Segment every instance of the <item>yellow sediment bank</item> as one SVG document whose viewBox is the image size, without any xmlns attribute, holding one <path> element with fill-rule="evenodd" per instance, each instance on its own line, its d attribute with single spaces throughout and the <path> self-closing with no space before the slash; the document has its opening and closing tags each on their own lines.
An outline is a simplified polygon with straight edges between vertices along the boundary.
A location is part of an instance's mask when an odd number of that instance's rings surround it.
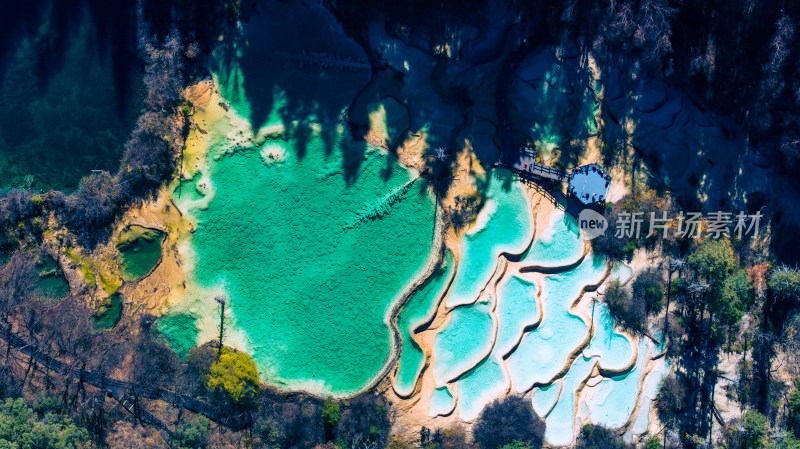
<svg viewBox="0 0 800 449">
<path fill-rule="evenodd" d="M 155 200 L 130 209 L 114 225 L 111 238 L 106 244 L 97 246 L 91 253 L 73 243 L 73 239 L 65 229 L 52 226 L 53 232 L 47 234 L 44 240 L 45 250 L 58 259 L 68 281 L 72 294 L 85 293 L 90 307 L 96 307 L 101 300 L 116 292 L 121 293 L 127 303 L 123 309 L 123 318 L 130 318 L 143 312 L 152 313 L 157 312 L 161 304 L 182 285 L 184 279 L 174 249 L 179 233 L 188 229 L 178 211 L 168 200 L 165 190 Z M 135 282 L 123 282 L 119 267 L 120 255 L 116 246 L 119 241 L 120 233 L 130 225 L 137 225 L 147 228 L 156 229 L 165 233 L 160 259 L 147 275 Z"/>
<path fill-rule="evenodd" d="M 154 199 L 128 209 L 114 225 L 110 241 L 93 249 L 90 253 L 76 244 L 66 229 L 57 225 L 52 217 L 44 241 L 44 249 L 58 260 L 70 285 L 71 293 L 88 292 L 89 306 L 97 306 L 101 300 L 116 292 L 124 296 L 123 319 L 127 320 L 145 313 L 160 315 L 169 306 L 174 306 L 186 297 L 187 275 L 191 266 L 191 256 L 187 251 L 186 239 L 196 228 L 191 217 L 183 214 L 172 200 L 171 193 L 177 181 L 168 186 L 162 187 Z M 211 146 L 221 139 L 236 141 L 255 139 L 246 121 L 235 116 L 222 99 L 213 81 L 206 80 L 189 87 L 184 95 L 193 105 L 190 130 L 180 161 L 179 173 L 186 180 L 207 167 L 205 158 Z M 160 260 L 147 275 L 137 281 L 124 283 L 119 270 L 119 253 L 116 247 L 121 232 L 131 224 L 159 230 L 165 233 Z"/>
<path fill-rule="evenodd" d="M 163 230 L 167 233 L 163 247 L 161 262 L 148 276 L 133 284 L 125 291 L 126 299 L 153 314 L 159 315 L 185 298 L 189 285 L 188 274 L 191 270 L 192 258 L 185 240 L 197 228 L 191 216 L 182 213 L 172 199 L 172 192 L 178 180 L 162 188 L 154 201 L 129 210 L 122 218 L 119 230 L 132 223 Z M 186 89 L 185 96 L 192 104 L 193 110 L 190 120 L 190 128 L 180 160 L 179 175 L 184 179 L 189 179 L 207 168 L 206 156 L 212 145 L 221 139 L 238 132 L 246 122 L 238 121 L 220 96 L 219 91 L 212 80 L 204 80 Z"/>
<path fill-rule="evenodd" d="M 170 207 L 177 219 L 171 220 L 173 231 L 168 249 L 171 261 L 160 276 L 152 281 L 169 286 L 167 294 L 156 299 L 153 312 L 159 316 L 169 309 L 191 313 L 199 318 L 196 324 L 199 332 L 198 343 L 218 338 L 218 325 L 217 304 L 211 299 L 226 293 L 223 285 L 210 290 L 201 288 L 192 281 L 192 272 L 194 264 L 194 253 L 189 243 L 192 234 L 196 229 L 196 221 L 192 215 L 184 212 L 189 204 L 180 199 L 173 199 L 172 193 L 180 181 L 199 176 L 197 188 L 202 189 L 203 197 L 196 201 L 207 204 L 213 197 L 214 189 L 209 177 L 208 162 L 207 158 L 212 147 L 218 144 L 232 150 L 242 146 L 252 147 L 255 141 L 265 138 L 267 132 L 282 135 L 283 129 L 271 129 L 254 134 L 249 122 L 236 114 L 232 107 L 223 99 L 215 79 L 201 81 L 187 88 L 184 95 L 192 105 L 190 128 L 179 163 L 177 176 L 171 184 L 160 191 L 158 201 Z M 226 344 L 242 350 L 247 349 L 246 339 L 240 331 L 232 329 L 226 334 Z M 236 320 L 227 309 L 228 320 Z M 200 297 L 209 300 L 203 301 L 193 301 Z"/>
</svg>

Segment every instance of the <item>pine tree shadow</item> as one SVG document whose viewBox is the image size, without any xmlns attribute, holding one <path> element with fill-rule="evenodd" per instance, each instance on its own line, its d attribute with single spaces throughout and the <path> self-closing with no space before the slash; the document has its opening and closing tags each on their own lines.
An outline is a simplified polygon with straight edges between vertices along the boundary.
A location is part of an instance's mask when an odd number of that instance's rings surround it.
<svg viewBox="0 0 800 449">
<path fill-rule="evenodd" d="M 339 148 L 344 159 L 342 166 L 349 184 L 357 177 L 365 149 L 364 145 L 347 142 L 347 137 L 340 138 L 337 129 L 343 113 L 370 77 L 370 67 L 362 50 L 339 29 L 330 13 L 322 8 L 275 2 L 261 3 L 261 13 L 252 17 L 238 36 L 233 36 L 214 52 L 220 63 L 220 77 L 229 84 L 238 83 L 240 89 L 229 89 L 231 96 L 242 95 L 231 99 L 245 106 L 251 126 L 257 130 L 269 121 L 271 114 L 276 113 L 293 142 L 297 156 L 301 159 L 307 155 L 309 142 L 318 130 L 327 156 Z"/>
</svg>

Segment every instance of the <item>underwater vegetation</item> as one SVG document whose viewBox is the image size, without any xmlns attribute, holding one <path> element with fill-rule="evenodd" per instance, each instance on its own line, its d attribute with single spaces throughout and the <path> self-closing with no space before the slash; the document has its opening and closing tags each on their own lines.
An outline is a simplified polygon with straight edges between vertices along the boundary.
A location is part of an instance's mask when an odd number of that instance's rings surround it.
<svg viewBox="0 0 800 449">
<path fill-rule="evenodd" d="M 101 301 L 100 306 L 97 311 L 93 316 L 93 323 L 96 330 L 110 329 L 115 326 L 121 317 L 122 307 L 122 297 L 120 293 L 115 293 Z"/>
<path fill-rule="evenodd" d="M 119 237 L 117 248 L 120 253 L 120 271 L 122 276 L 125 281 L 133 281 L 137 280 L 146 274 L 154 267 L 161 257 L 161 245 L 166 235 L 161 231 L 136 225 L 131 225 L 121 232 Z"/>
<path fill-rule="evenodd" d="M 61 299 L 69 293 L 69 285 L 62 271 L 53 258 L 42 252 L 39 251 L 36 266 L 38 276 L 34 284 L 34 289 L 41 297 L 53 300 Z"/>
</svg>

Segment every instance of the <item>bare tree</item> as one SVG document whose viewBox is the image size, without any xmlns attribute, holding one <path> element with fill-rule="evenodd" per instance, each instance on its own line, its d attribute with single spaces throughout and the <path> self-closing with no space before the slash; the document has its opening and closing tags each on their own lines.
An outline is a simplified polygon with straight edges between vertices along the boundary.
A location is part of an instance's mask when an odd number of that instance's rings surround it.
<svg viewBox="0 0 800 449">
<path fill-rule="evenodd" d="M 111 222 L 118 211 L 119 205 L 119 186 L 115 179 L 106 171 L 99 171 L 85 177 L 81 180 L 77 191 L 69 197 L 67 202 L 70 212 L 71 220 L 74 227 L 81 228 L 85 230 L 101 227 Z"/>
<path fill-rule="evenodd" d="M 7 263 L 0 270 L 0 318 L 7 323 L 10 314 L 15 307 L 26 302 L 30 299 L 35 275 L 35 268 L 33 258 L 20 250 L 16 250 Z"/>
<path fill-rule="evenodd" d="M 182 97 L 184 60 L 185 54 L 178 31 L 173 29 L 160 46 L 155 37 L 143 34 L 139 38 L 139 48 L 146 63 L 144 81 L 147 91 L 145 102 L 149 109 L 156 111 L 163 111 L 175 107 L 180 101 Z"/>
</svg>

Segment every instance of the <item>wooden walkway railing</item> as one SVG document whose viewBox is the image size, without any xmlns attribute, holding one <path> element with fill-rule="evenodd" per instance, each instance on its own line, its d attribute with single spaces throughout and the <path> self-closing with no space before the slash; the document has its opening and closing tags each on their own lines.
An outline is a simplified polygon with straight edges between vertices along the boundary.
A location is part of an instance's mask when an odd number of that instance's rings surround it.
<svg viewBox="0 0 800 449">
<path fill-rule="evenodd" d="M 32 358 L 40 365 L 56 373 L 70 376 L 95 387 L 108 392 L 122 405 L 124 409 L 132 413 L 136 418 L 170 434 L 168 427 L 156 417 L 139 406 L 133 407 L 136 397 L 163 401 L 202 415 L 220 424 L 228 426 L 229 422 L 227 414 L 223 410 L 192 397 L 155 387 L 133 383 L 107 377 L 103 374 L 79 368 L 75 369 L 71 366 L 43 352 L 34 344 L 14 333 L 6 326 L 0 333 L 0 337 L 10 346 Z"/>
<path fill-rule="evenodd" d="M 523 158 L 521 161 L 511 165 L 500 163 L 494 164 L 507 169 L 516 173 L 521 176 L 533 176 L 561 182 L 569 182 L 570 176 L 567 172 L 539 163 L 534 162 L 532 159 L 528 162 L 524 161 L 528 158 Z"/>
</svg>

